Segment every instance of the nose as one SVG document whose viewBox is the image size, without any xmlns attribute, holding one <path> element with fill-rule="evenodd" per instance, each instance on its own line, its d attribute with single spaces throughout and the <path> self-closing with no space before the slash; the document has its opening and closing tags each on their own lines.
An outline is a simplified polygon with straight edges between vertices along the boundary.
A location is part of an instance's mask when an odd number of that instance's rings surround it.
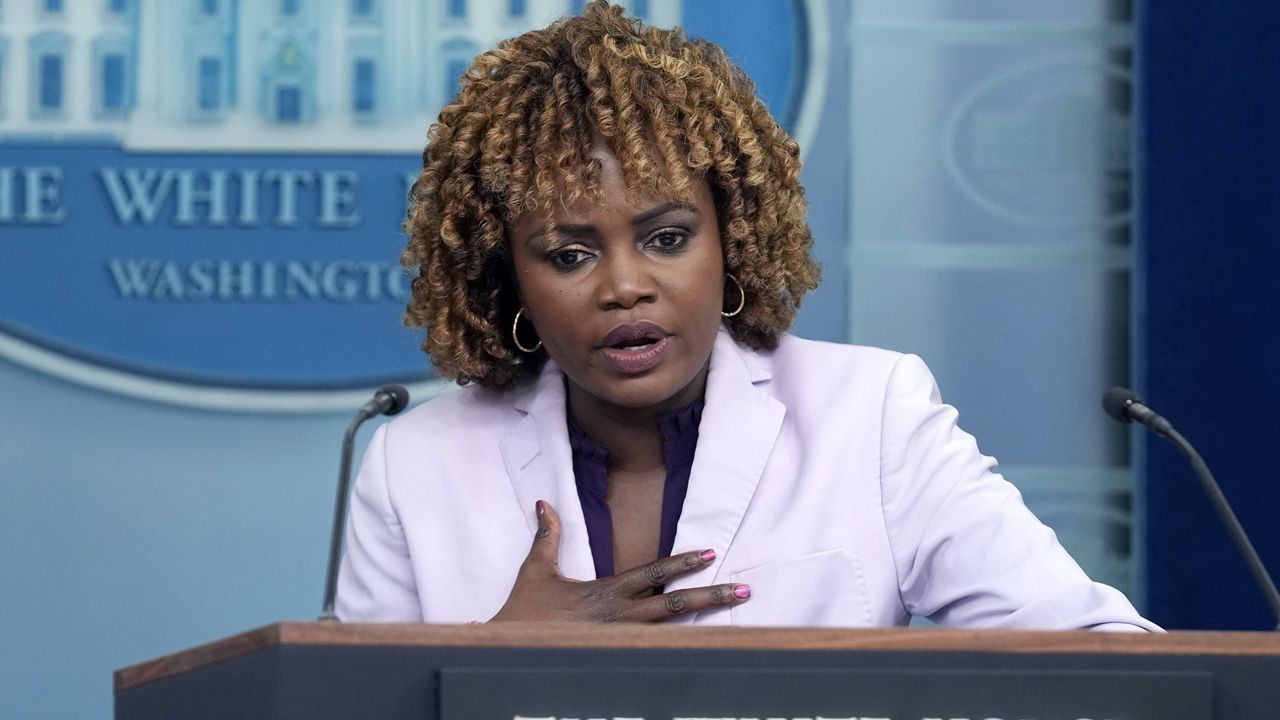
<svg viewBox="0 0 1280 720">
<path fill-rule="evenodd" d="M 639 253 L 625 251 L 620 253 L 610 253 L 603 258 L 600 266 L 598 298 L 602 309 L 630 308 L 639 303 L 651 302 L 655 299 L 656 285 L 643 256 Z"/>
</svg>

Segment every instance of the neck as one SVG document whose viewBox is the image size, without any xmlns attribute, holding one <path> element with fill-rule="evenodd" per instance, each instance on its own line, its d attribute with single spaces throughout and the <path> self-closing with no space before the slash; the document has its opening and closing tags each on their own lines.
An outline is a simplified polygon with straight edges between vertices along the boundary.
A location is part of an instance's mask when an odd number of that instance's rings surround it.
<svg viewBox="0 0 1280 720">
<path fill-rule="evenodd" d="M 665 463 L 663 448 L 664 441 L 659 424 L 661 418 L 692 403 L 704 393 L 708 368 L 704 366 L 690 383 L 668 399 L 656 405 L 640 408 L 620 406 L 593 395 L 571 380 L 567 380 L 568 413 L 589 438 L 609 450 L 609 471 L 644 472 L 663 467 Z"/>
</svg>

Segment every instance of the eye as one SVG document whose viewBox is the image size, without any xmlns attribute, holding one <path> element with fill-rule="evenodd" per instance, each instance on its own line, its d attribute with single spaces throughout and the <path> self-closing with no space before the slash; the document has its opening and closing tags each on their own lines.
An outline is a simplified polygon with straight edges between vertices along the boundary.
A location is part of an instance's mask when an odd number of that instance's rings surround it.
<svg viewBox="0 0 1280 720">
<path fill-rule="evenodd" d="M 584 263 L 590 259 L 590 254 L 581 248 L 575 248 L 571 247 L 558 250 L 549 253 L 549 260 L 553 267 L 563 272 L 571 271 Z"/>
<path fill-rule="evenodd" d="M 683 249 L 688 241 L 688 234 L 685 230 L 674 228 L 668 228 L 659 231 L 650 236 L 648 243 L 649 246 L 661 252 L 675 252 Z"/>
</svg>

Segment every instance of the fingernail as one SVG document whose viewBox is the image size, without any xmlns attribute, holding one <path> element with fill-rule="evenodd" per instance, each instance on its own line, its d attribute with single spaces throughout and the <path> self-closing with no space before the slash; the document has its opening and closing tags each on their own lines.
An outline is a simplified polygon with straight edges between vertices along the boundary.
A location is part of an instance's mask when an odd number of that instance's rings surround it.
<svg viewBox="0 0 1280 720">
<path fill-rule="evenodd" d="M 711 549 L 707 549 L 699 554 L 700 559 L 705 563 L 710 563 L 714 561 L 716 557 L 715 551 Z"/>
<path fill-rule="evenodd" d="M 544 505 L 543 501 L 539 500 L 535 504 L 535 508 L 537 516 L 541 517 L 545 512 Z"/>
<path fill-rule="evenodd" d="M 745 584 L 739 584 L 734 587 L 733 591 L 733 595 L 740 600 L 745 600 L 751 598 L 751 589 L 749 585 Z"/>
</svg>

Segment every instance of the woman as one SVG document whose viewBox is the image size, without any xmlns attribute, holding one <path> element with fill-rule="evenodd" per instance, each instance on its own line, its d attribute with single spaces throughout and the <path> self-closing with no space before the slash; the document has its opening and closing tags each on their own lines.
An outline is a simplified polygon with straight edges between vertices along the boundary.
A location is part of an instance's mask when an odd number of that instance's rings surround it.
<svg viewBox="0 0 1280 720">
<path fill-rule="evenodd" d="M 1153 629 L 1115 589 L 1091 583 L 960 429 L 920 359 L 875 349 L 810 342 L 787 335 L 801 298 L 817 284 L 796 147 L 755 98 L 752 82 L 712 44 L 637 24 L 600 0 L 579 16 L 504 43 L 477 58 L 432 130 L 406 225 L 411 239 L 402 261 L 418 270 L 406 322 L 429 329 L 424 345 L 437 372 L 466 386 L 380 428 L 370 445 L 355 492 L 337 604 L 342 619 L 445 622 L 503 620 L 671 621 L 702 624 L 867 626 L 902 624 L 917 614 L 951 625 Z"/>
</svg>

